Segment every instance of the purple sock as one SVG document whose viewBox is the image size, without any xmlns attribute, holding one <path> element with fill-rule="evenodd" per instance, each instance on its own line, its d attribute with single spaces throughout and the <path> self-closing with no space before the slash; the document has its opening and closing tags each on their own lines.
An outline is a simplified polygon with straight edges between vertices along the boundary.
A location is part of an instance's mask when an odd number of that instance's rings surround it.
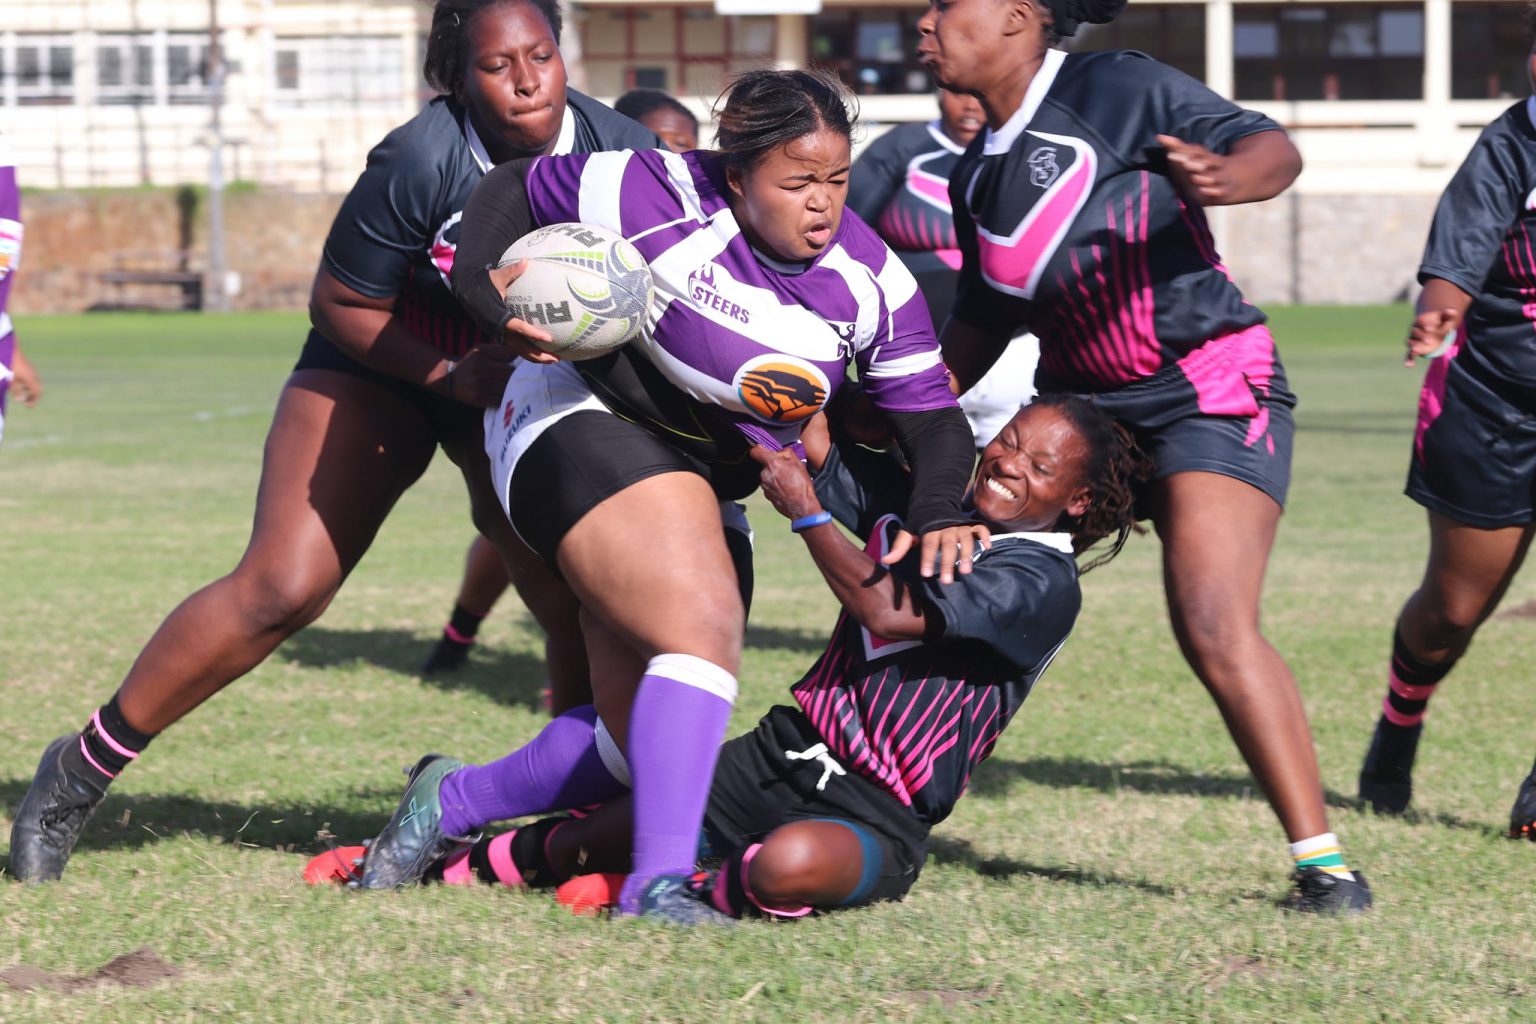
<svg viewBox="0 0 1536 1024">
<path fill-rule="evenodd" d="M 633 865 L 620 896 L 620 912 L 635 915 L 646 884 L 658 874 L 693 872 L 699 836 L 717 757 L 737 691 L 736 678 L 712 662 L 686 655 L 664 653 L 649 662 L 632 708 L 629 737 L 629 760 L 634 780 L 634 820 Z"/>
<path fill-rule="evenodd" d="M 534 740 L 498 761 L 482 766 L 467 766 L 445 777 L 438 788 L 443 811 L 440 827 L 448 835 L 467 835 L 489 822 L 604 802 L 622 794 L 628 788 L 621 757 L 611 739 L 599 734 L 599 719 L 592 705 L 578 707 L 552 720 Z"/>
</svg>

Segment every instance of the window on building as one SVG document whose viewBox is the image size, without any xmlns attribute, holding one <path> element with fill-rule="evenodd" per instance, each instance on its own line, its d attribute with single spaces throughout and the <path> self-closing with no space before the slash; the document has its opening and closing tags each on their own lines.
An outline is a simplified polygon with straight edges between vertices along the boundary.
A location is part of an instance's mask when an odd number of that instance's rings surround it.
<svg viewBox="0 0 1536 1024">
<path fill-rule="evenodd" d="M 1422 97 L 1424 24 L 1421 5 L 1353 3 L 1327 6 L 1301 5 L 1235 5 L 1234 10 L 1234 65 L 1236 94 L 1239 100 L 1348 100 L 1415 99 Z"/>
<path fill-rule="evenodd" d="M 1170 5 L 1135 4 L 1128 7 L 1111 23 L 1104 25 L 1081 25 L 1070 41 L 1072 50 L 1078 52 L 1124 49 L 1139 50 L 1199 80 L 1205 79 L 1205 11 L 1203 5 L 1185 4 Z"/>
<path fill-rule="evenodd" d="M 1530 50 L 1527 28 L 1527 5 L 1523 3 L 1454 3 L 1452 7 L 1452 96 L 1457 99 L 1511 99 L 1529 94 L 1525 58 Z"/>
<path fill-rule="evenodd" d="M 15 102 L 24 105 L 70 104 L 74 98 L 74 52 L 72 36 L 31 33 L 17 33 L 9 38 L 5 63 L 7 70 L 12 70 Z"/>
<path fill-rule="evenodd" d="M 916 61 L 915 50 L 918 39 L 916 24 L 922 11 L 909 6 L 828 9 L 810 17 L 810 53 L 813 60 L 835 70 L 850 88 L 860 94 L 893 94 L 926 92 L 934 88 L 931 79 Z"/>
<path fill-rule="evenodd" d="M 405 64 L 407 53 L 402 39 L 396 36 L 366 36 L 358 37 L 277 37 L 271 54 L 275 100 L 282 105 L 298 107 L 347 105 L 356 106 L 393 106 L 405 103 L 412 88 Z"/>
<path fill-rule="evenodd" d="M 713 100 L 731 74 L 770 62 L 776 47 L 776 19 L 766 16 L 720 16 L 708 7 L 649 6 L 644 8 L 594 7 L 580 13 L 585 66 L 591 93 L 613 97 L 633 88 L 658 88 L 683 98 Z"/>
<path fill-rule="evenodd" d="M 201 104 L 207 102 L 208 90 L 206 81 L 208 44 L 206 34 L 153 32 L 134 34 L 104 34 L 97 37 L 96 58 L 96 88 L 98 101 L 104 104 Z"/>
</svg>

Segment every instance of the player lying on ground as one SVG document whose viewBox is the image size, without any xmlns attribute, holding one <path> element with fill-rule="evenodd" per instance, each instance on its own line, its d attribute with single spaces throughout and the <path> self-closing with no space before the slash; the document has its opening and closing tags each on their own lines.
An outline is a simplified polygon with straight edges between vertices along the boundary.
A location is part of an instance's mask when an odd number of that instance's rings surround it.
<svg viewBox="0 0 1536 1024">
<path fill-rule="evenodd" d="M 1082 398 L 1055 397 L 1022 409 L 985 449 L 974 477 L 969 512 L 993 531 L 989 548 L 976 554 L 972 572 L 947 585 L 920 575 L 910 556 L 888 572 L 882 566 L 910 497 L 910 479 L 891 457 L 846 443 L 832 445 L 823 429 L 808 430 L 804 442 L 813 478 L 793 453 L 756 448 L 764 494 L 801 537 L 843 608 L 825 653 L 792 689 L 798 706 L 771 709 L 755 730 L 723 746 L 708 802 L 704 832 L 725 863 L 718 873 L 663 876 L 645 887 L 648 910 L 685 923 L 757 909 L 781 916 L 902 897 L 920 873 L 930 829 L 949 814 L 971 776 L 1065 640 L 1081 605 L 1075 557 L 1106 536 L 1115 543 L 1088 568 L 1114 557 L 1133 526 L 1132 491 L 1148 476 L 1149 464 L 1110 417 Z M 550 818 L 423 864 L 424 873 L 456 882 L 478 878 L 510 884 L 552 885 L 579 873 L 628 870 L 632 813 L 626 797 L 580 819 Z M 530 763 L 521 751 L 493 764 L 493 786 L 524 790 Z M 419 819 L 437 820 L 445 809 L 436 790 L 414 793 Z M 868 541 L 862 549 L 831 524 L 834 516 Z M 443 840 L 442 833 L 428 827 L 412 840 L 424 848 Z M 379 841 L 401 842 L 399 813 Z"/>
</svg>

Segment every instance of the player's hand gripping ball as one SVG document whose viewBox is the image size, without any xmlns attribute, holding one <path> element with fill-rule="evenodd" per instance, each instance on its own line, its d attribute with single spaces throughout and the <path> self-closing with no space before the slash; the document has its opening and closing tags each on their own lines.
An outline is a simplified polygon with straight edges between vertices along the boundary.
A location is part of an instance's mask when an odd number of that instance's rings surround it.
<svg viewBox="0 0 1536 1024">
<path fill-rule="evenodd" d="M 541 228 L 515 241 L 500 258 L 498 268 L 528 260 L 525 270 L 507 286 L 504 302 L 513 316 L 552 335 L 552 342 L 532 341 L 536 346 L 563 359 L 578 360 L 599 357 L 635 339 L 645 329 L 654 291 L 651 270 L 636 248 L 621 235 L 598 226 L 576 223 L 560 223 Z"/>
</svg>

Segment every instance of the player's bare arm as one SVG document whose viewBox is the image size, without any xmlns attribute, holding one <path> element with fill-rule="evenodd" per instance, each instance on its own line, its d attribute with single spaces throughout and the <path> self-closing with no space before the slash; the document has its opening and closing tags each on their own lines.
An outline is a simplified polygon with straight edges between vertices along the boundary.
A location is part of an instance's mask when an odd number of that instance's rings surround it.
<svg viewBox="0 0 1536 1024">
<path fill-rule="evenodd" d="M 1233 143 L 1227 155 L 1218 154 L 1203 146 L 1168 135 L 1158 135 L 1157 139 L 1167 150 L 1170 173 L 1182 193 L 1195 199 L 1203 206 L 1235 205 L 1266 200 L 1278 195 L 1291 185 L 1302 170 L 1302 157 L 1284 131 L 1262 131 L 1242 138 Z"/>
<path fill-rule="evenodd" d="M 829 519 L 799 531 L 814 561 L 836 597 L 852 617 L 872 633 L 888 640 L 919 639 L 928 634 L 930 611 L 915 593 L 846 537 Z M 752 448 L 753 458 L 762 465 L 761 486 L 764 495 L 778 512 L 793 522 L 824 513 L 811 477 L 797 455 L 789 450 L 774 452 L 760 446 Z"/>
</svg>

